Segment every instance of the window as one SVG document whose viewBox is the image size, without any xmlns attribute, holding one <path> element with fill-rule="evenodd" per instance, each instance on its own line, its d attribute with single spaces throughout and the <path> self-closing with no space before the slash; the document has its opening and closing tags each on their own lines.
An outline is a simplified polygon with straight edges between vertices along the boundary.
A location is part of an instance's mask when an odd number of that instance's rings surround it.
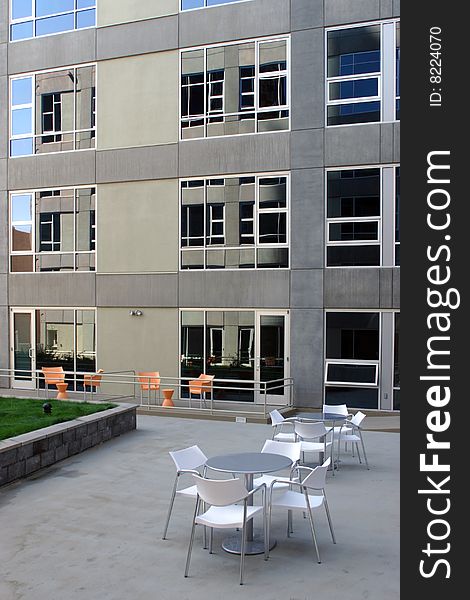
<svg viewBox="0 0 470 600">
<path fill-rule="evenodd" d="M 400 48 L 399 24 L 396 20 L 371 24 L 331 29 L 326 32 L 327 40 L 327 84 L 326 97 L 327 111 L 326 120 L 328 126 L 371 122 L 392 121 L 399 119 L 399 70 Z"/>
<path fill-rule="evenodd" d="M 10 7 L 10 41 L 14 41 L 92 27 L 96 25 L 96 0 L 11 0 Z"/>
<path fill-rule="evenodd" d="M 88 149 L 95 147 L 95 65 L 87 65 L 11 78 L 10 97 L 10 156 L 14 157 L 43 153 Z"/>
<path fill-rule="evenodd" d="M 243 390 L 243 387 L 252 388 L 252 383 L 242 384 L 244 380 L 252 382 L 255 374 L 254 353 L 255 325 L 255 312 L 251 310 L 240 311 L 234 310 L 209 310 L 205 311 L 183 310 L 181 314 L 181 366 L 181 377 L 188 380 L 195 379 L 202 373 L 214 375 L 216 379 L 223 379 L 225 383 L 214 383 L 214 400 L 253 401 L 253 390 Z M 182 397 L 188 397 L 188 388 L 182 386 Z M 236 380 L 233 384 L 234 390 L 229 390 L 230 380 Z M 218 386 L 225 389 L 217 389 Z"/>
<path fill-rule="evenodd" d="M 395 313 L 394 318 L 394 349 L 393 372 L 393 410 L 400 410 L 400 363 L 399 359 L 400 333 L 400 313 Z"/>
<path fill-rule="evenodd" d="M 330 170 L 326 172 L 326 266 L 333 267 L 358 266 L 390 266 L 399 265 L 399 222 L 398 218 L 399 202 L 399 167 L 389 166 L 385 167 Z"/>
<path fill-rule="evenodd" d="M 253 176 L 219 178 L 181 181 L 181 269 L 289 268 L 288 212 L 288 179 L 287 175 L 275 176 Z"/>
<path fill-rule="evenodd" d="M 36 368 L 60 366 L 66 371 L 76 372 L 75 379 L 69 382 L 69 390 L 83 391 L 83 372 L 96 372 L 96 348 L 95 309 L 56 309 L 42 308 L 35 311 L 36 351 Z M 44 387 L 44 379 L 39 377 L 39 386 Z"/>
<path fill-rule="evenodd" d="M 33 192 L 12 193 L 10 197 L 10 246 L 11 272 L 78 271 L 95 271 L 95 231 L 96 227 L 95 214 L 95 188 L 68 188 Z"/>
<path fill-rule="evenodd" d="M 325 386 L 325 404 L 346 404 L 351 407 L 362 408 L 379 408 L 379 383 L 380 351 L 380 314 L 376 312 L 326 312 L 326 319 Z"/>
<path fill-rule="evenodd" d="M 289 38 L 280 38 L 214 46 L 181 52 L 181 139 L 188 139 L 283 130 L 289 129 L 289 75 L 288 70 Z"/>
<path fill-rule="evenodd" d="M 242 0 L 181 0 L 181 9 L 182 11 L 194 9 L 203 8 L 214 6 L 234 3 L 244 1 Z"/>
</svg>

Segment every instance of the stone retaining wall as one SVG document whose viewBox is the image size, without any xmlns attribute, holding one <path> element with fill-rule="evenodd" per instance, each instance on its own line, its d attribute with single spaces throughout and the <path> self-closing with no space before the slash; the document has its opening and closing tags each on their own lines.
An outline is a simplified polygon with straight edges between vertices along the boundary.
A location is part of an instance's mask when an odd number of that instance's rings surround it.
<svg viewBox="0 0 470 600">
<path fill-rule="evenodd" d="M 62 460 L 136 428 L 136 416 L 137 404 L 121 404 L 116 407 L 69 421 L 17 436 L 0 442 L 0 486 L 22 478 Z"/>
</svg>

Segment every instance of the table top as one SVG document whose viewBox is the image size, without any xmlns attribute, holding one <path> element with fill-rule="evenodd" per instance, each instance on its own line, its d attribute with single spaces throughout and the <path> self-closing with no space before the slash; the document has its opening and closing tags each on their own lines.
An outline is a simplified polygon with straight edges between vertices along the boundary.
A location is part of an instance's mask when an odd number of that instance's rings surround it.
<svg viewBox="0 0 470 600">
<path fill-rule="evenodd" d="M 295 415 L 296 418 L 308 420 L 309 419 L 317 421 L 342 421 L 346 420 L 346 416 L 335 413 L 311 412 L 300 412 Z"/>
<path fill-rule="evenodd" d="M 217 471 L 244 474 L 269 473 L 288 468 L 292 465 L 292 461 L 288 457 L 276 454 L 256 452 L 245 452 L 243 453 L 231 454 L 216 456 L 211 458 L 206 461 L 206 466 L 213 470 Z"/>
</svg>

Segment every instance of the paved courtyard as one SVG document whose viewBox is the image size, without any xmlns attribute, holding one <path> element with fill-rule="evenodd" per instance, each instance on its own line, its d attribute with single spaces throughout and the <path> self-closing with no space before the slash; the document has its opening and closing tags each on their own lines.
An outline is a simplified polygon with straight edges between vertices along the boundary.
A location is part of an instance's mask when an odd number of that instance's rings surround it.
<svg viewBox="0 0 470 600">
<path fill-rule="evenodd" d="M 332 544 L 323 510 L 315 513 L 322 564 L 316 564 L 308 523 L 299 515 L 294 515 L 294 536 L 286 539 L 286 511 L 274 513 L 272 534 L 279 542 L 266 563 L 261 556 L 248 556 L 245 563 L 245 586 L 238 586 L 239 557 L 225 553 L 219 546 L 224 532 L 215 531 L 213 556 L 201 549 L 201 532 L 195 543 L 189 579 L 183 577 L 193 503 L 183 498 L 177 498 L 167 540 L 162 542 L 161 537 L 174 475 L 174 467 L 167 451 L 197 444 L 208 456 L 239 451 L 257 451 L 271 434 L 271 426 L 265 425 L 140 416 L 137 430 L 61 463 L 27 480 L 0 490 L 0 600 L 205 600 L 238 598 L 264 600 L 390 600 L 399 598 L 399 434 L 367 431 L 364 436 L 371 467 L 370 472 L 349 455 L 343 459 L 342 468 L 335 477 L 328 475 L 327 492 L 338 544 Z"/>
</svg>

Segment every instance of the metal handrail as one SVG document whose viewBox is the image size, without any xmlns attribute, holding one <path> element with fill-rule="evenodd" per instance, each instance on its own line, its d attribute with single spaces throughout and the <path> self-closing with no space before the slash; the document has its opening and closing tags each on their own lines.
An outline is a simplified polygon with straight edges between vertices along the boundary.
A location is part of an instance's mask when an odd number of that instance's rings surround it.
<svg viewBox="0 0 470 600">
<path fill-rule="evenodd" d="M 208 391 L 210 395 L 210 408 L 207 408 L 204 394 L 204 408 L 202 408 L 202 393 L 200 399 L 200 410 L 212 412 L 225 409 L 218 409 L 214 404 L 247 405 L 247 401 L 220 398 L 214 399 L 214 391 L 221 390 L 232 392 L 251 392 L 260 396 L 261 402 L 252 401 L 248 404 L 256 406 L 262 404 L 262 415 L 267 416 L 268 406 L 292 406 L 293 400 L 294 381 L 292 377 L 267 381 L 231 379 L 212 379 Z M 100 388 L 105 384 L 123 386 L 128 385 L 133 387 L 132 397 L 136 400 L 136 387 L 140 385 L 142 379 L 148 379 L 149 385 L 154 377 L 138 375 L 134 369 L 125 371 L 108 371 L 100 373 Z M 10 379 L 10 386 L 12 379 L 32 381 L 38 397 L 41 388 L 39 382 L 44 376 L 41 369 L 30 370 L 24 369 L 0 369 L 0 377 Z M 182 396 L 182 390 L 193 380 L 190 376 L 181 377 L 159 376 L 159 385 L 158 390 L 166 385 L 180 391 L 178 401 L 188 401 L 189 407 L 178 406 L 179 409 L 191 409 L 191 398 Z M 80 377 L 94 375 L 95 371 L 64 371 L 64 382 L 80 382 Z M 287 403 L 268 403 L 268 396 L 273 390 L 285 389 L 287 396 Z M 154 406 L 151 402 L 150 384 L 146 403 L 142 394 L 139 406 L 150 408 Z M 110 399 L 130 398 L 131 394 L 110 394 Z M 87 390 L 68 390 L 69 393 L 84 394 L 86 399 Z M 105 396 L 100 390 L 100 396 Z M 229 412 L 239 412 L 234 409 Z M 91 393 L 93 398 L 93 387 Z"/>
</svg>

